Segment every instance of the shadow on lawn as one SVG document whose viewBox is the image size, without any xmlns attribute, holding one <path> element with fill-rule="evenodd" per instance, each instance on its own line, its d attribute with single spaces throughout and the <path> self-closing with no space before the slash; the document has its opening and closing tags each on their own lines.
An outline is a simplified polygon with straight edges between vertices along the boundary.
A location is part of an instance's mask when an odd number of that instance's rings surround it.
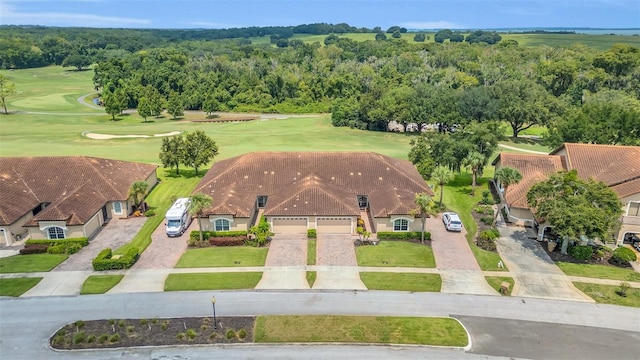
<svg viewBox="0 0 640 360">
<path fill-rule="evenodd" d="M 206 173 L 209 169 L 207 168 L 202 168 L 198 170 L 198 174 L 196 176 L 195 169 L 189 169 L 191 168 L 183 169 L 182 168 L 179 170 L 179 174 L 176 174 L 175 168 L 169 171 L 166 171 L 164 176 L 168 178 L 183 178 L 187 179 L 196 178 L 202 178 Z"/>
</svg>

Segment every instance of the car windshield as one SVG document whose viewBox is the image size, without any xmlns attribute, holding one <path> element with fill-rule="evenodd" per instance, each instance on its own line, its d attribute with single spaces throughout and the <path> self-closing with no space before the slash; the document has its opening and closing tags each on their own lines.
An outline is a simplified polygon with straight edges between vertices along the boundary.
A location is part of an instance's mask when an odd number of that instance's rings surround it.
<svg viewBox="0 0 640 360">
<path fill-rule="evenodd" d="M 451 224 L 457 225 L 461 225 L 461 222 L 459 221 L 454 221 L 456 220 L 452 221 L 451 220 Z"/>
<path fill-rule="evenodd" d="M 180 220 L 169 220 L 167 224 L 167 227 L 179 227 L 180 225 Z"/>
</svg>

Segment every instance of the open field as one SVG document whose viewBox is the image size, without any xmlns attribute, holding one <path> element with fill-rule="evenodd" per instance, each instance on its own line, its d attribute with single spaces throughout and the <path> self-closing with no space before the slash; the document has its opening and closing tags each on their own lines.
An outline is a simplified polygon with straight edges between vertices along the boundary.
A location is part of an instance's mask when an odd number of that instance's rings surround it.
<svg viewBox="0 0 640 360">
<path fill-rule="evenodd" d="M 125 275 L 92 275 L 87 278 L 83 284 L 80 293 L 81 295 L 92 294 L 103 294 L 112 288 L 120 282 Z"/>
<path fill-rule="evenodd" d="M 360 277 L 366 287 L 370 290 L 408 291 L 415 292 L 439 292 L 443 283 L 439 274 L 403 273 L 391 273 L 369 272 L 361 272 Z"/>
<path fill-rule="evenodd" d="M 164 291 L 187 291 L 210 290 L 250 289 L 253 289 L 258 283 L 262 276 L 262 272 L 238 272 L 236 273 L 198 273 L 176 274 L 170 274 L 165 281 Z"/>
<path fill-rule="evenodd" d="M 431 247 L 425 246 L 420 244 L 403 241 L 390 241 L 381 241 L 378 245 L 372 246 L 360 246 L 356 247 L 356 254 L 359 267 L 360 266 L 402 267 L 435 268 L 435 261 Z"/>
<path fill-rule="evenodd" d="M 36 277 L 32 278 L 10 278 L 0 279 L 0 296 L 5 296 L 18 297 L 20 296 L 38 284 L 42 279 L 41 277 Z"/>
<path fill-rule="evenodd" d="M 9 257 L 0 258 L 0 273 L 11 273 L 34 272 L 47 272 L 51 270 L 68 258 L 68 255 L 60 254 L 32 254 L 28 255 L 17 255 Z"/>
</svg>

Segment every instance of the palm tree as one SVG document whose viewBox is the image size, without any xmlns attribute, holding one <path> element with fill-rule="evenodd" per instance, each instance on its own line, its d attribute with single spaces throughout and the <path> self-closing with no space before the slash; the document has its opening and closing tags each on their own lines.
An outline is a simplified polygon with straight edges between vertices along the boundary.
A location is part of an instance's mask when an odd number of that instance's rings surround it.
<svg viewBox="0 0 640 360">
<path fill-rule="evenodd" d="M 506 198 L 507 190 L 510 185 L 518 183 L 522 180 L 522 174 L 517 169 L 510 167 L 501 167 L 496 171 L 494 175 L 494 179 L 502 184 L 504 194 L 503 199 L 504 197 L 506 203 Z M 499 213 L 502 207 L 496 212 L 494 219 L 494 224 L 496 221 Z"/>
<path fill-rule="evenodd" d="M 440 192 L 439 209 L 443 208 L 442 207 L 443 195 L 443 186 L 453 179 L 452 172 L 445 166 L 440 165 L 436 167 L 432 172 L 431 177 L 440 187 Z"/>
<path fill-rule="evenodd" d="M 213 201 L 212 197 L 204 194 L 195 194 L 190 197 L 191 202 L 191 206 L 189 210 L 190 214 L 197 216 L 198 220 L 200 240 L 202 243 L 203 239 L 203 232 L 202 227 L 201 218 L 204 214 L 204 210 L 210 207 Z"/>
<path fill-rule="evenodd" d="M 426 223 L 426 218 L 433 213 L 433 204 L 431 196 L 425 192 L 416 194 L 414 201 L 417 206 L 416 212 L 419 212 L 421 219 L 421 243 L 424 244 L 424 238 Z"/>
<path fill-rule="evenodd" d="M 471 195 L 473 196 L 475 195 L 475 191 L 477 175 L 481 170 L 484 164 L 485 158 L 481 153 L 474 151 L 467 155 L 467 156 L 464 160 L 464 164 L 470 168 L 472 172 L 472 188 Z"/>
<path fill-rule="evenodd" d="M 143 208 L 143 212 L 147 211 L 144 207 L 144 199 L 147 193 L 148 187 L 149 189 L 149 184 L 145 181 L 140 181 L 136 181 L 132 183 L 129 189 L 128 194 L 129 199 L 133 200 L 135 209 L 136 208 L 137 210 L 142 202 Z"/>
</svg>

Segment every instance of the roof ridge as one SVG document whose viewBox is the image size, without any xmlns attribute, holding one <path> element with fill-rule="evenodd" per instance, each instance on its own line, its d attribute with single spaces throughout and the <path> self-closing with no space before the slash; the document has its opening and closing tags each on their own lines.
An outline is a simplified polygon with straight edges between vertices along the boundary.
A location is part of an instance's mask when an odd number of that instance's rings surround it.
<svg viewBox="0 0 640 360">
<path fill-rule="evenodd" d="M 118 162 L 123 162 L 132 163 L 132 162 L 117 160 L 101 158 L 94 157 L 88 156 L 80 156 L 84 162 L 88 165 L 91 170 L 98 175 L 99 178 L 103 180 L 103 183 L 107 185 L 108 188 L 116 194 L 119 193 L 115 187 L 112 182 L 107 179 L 102 172 L 93 165 L 89 160 L 89 158 L 94 159 L 98 161 L 103 160 Z M 99 193 L 104 197 L 105 197 L 103 193 Z M 77 188 L 79 189 L 81 187 L 81 186 Z"/>
</svg>

